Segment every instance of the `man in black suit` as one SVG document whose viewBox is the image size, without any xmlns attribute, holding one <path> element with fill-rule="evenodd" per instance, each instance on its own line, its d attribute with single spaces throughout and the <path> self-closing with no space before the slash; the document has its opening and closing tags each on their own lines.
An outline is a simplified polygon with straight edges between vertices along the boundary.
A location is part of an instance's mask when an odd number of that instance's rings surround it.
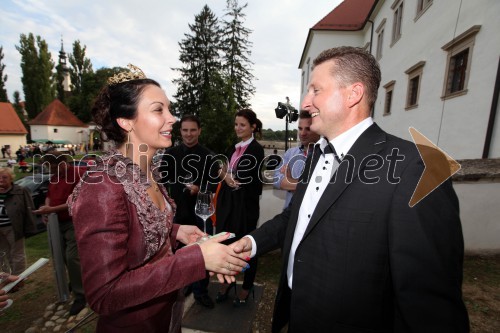
<svg viewBox="0 0 500 333">
<path fill-rule="evenodd" d="M 459 214 L 458 200 L 449 179 L 411 208 L 409 203 L 424 169 L 424 164 L 414 144 L 388 134 L 375 125 L 370 115 L 376 99 L 381 77 L 379 66 L 372 55 L 359 48 L 341 47 L 323 51 L 315 60 L 310 82 L 301 107 L 314 117 L 310 129 L 321 135 L 314 152 L 307 160 L 305 170 L 289 207 L 248 236 L 232 244 L 235 251 L 259 255 L 278 248 L 283 249 L 283 265 L 275 305 L 272 332 L 279 332 L 285 327 L 291 332 L 468 332 L 469 323 L 461 292 L 463 253 L 463 238 Z"/>
<path fill-rule="evenodd" d="M 162 182 L 169 189 L 169 193 L 176 203 L 176 213 L 174 217 L 174 222 L 183 225 L 195 225 L 204 231 L 203 220 L 196 216 L 195 211 L 196 200 L 198 192 L 212 191 L 214 186 L 207 181 L 211 178 L 209 174 L 211 169 L 216 168 L 212 160 L 213 153 L 208 149 L 199 143 L 199 138 L 201 134 L 201 123 L 198 117 L 194 115 L 184 115 L 180 121 L 180 129 L 182 140 L 181 144 L 166 149 L 163 155 L 162 168 Z M 214 301 L 208 296 L 209 275 L 205 279 L 198 281 L 187 287 L 184 291 L 186 295 L 192 292 L 197 303 L 208 308 L 214 308 Z M 212 225 L 209 218 L 206 224 L 208 234 L 212 235 Z M 217 177 L 212 174 L 212 178 Z"/>
</svg>

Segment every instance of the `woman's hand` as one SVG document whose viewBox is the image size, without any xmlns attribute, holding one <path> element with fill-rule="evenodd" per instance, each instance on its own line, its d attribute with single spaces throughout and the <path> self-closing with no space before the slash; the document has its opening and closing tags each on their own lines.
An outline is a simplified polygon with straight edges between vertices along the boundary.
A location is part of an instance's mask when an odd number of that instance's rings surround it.
<svg viewBox="0 0 500 333">
<path fill-rule="evenodd" d="M 234 178 L 234 174 L 231 172 L 227 172 L 225 177 L 224 180 L 229 187 L 233 188 L 237 188 L 240 186 L 240 182 L 238 181 Z"/>
<path fill-rule="evenodd" d="M 205 236 L 205 232 L 204 234 L 198 227 L 190 225 L 180 225 L 176 237 L 176 239 L 186 245 L 196 242 L 199 238 Z"/>
<path fill-rule="evenodd" d="M 204 258 L 206 270 L 217 274 L 219 280 L 222 284 L 225 280 L 229 283 L 236 281 L 234 274 L 235 275 L 244 270 L 248 269 L 249 265 L 245 260 L 248 257 L 244 254 L 240 254 L 236 253 L 228 246 L 219 243 L 229 238 L 230 233 L 227 233 L 220 236 L 214 237 L 200 244 L 200 247 Z"/>
</svg>

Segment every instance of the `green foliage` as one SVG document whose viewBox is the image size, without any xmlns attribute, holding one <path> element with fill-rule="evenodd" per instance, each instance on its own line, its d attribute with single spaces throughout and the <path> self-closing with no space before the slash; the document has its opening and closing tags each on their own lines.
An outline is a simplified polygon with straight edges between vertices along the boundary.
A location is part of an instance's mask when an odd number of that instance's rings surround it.
<svg viewBox="0 0 500 333">
<path fill-rule="evenodd" d="M 31 32 L 30 35 L 20 34 L 20 45 L 16 45 L 16 49 L 21 53 L 21 67 L 23 75 L 21 79 L 23 85 L 23 89 L 25 100 L 25 106 L 30 118 L 33 118 L 42 111 L 44 107 L 48 105 L 55 98 L 55 86 L 53 83 L 53 74 L 54 64 L 51 58 L 47 43 L 39 36 L 35 38 Z"/>
<path fill-rule="evenodd" d="M 98 78 L 93 71 L 90 59 L 86 57 L 86 46 L 81 44 L 79 40 L 78 40 L 73 43 L 72 53 L 68 57 L 70 66 L 69 70 L 71 82 L 72 91 L 67 103 L 69 108 L 78 118 L 84 122 L 89 122 L 91 119 L 91 115 L 90 111 L 95 97 L 104 84 L 99 76 Z"/>
<path fill-rule="evenodd" d="M 90 59 L 86 58 L 86 48 L 85 44 L 82 48 L 79 39 L 73 43 L 73 52 L 69 56 L 70 70 L 70 74 L 72 85 L 72 90 L 76 93 L 81 93 L 83 88 L 84 82 L 84 75 L 89 73 L 93 73 L 92 64 Z"/>
<path fill-rule="evenodd" d="M 232 133 L 232 118 L 234 114 L 234 104 L 229 96 L 227 82 L 223 74 L 219 53 L 221 40 L 221 31 L 215 15 L 206 4 L 200 13 L 195 16 L 195 24 L 188 24 L 192 34 L 185 34 L 185 38 L 179 43 L 180 49 L 180 59 L 184 67 L 173 69 L 180 72 L 180 78 L 173 81 L 179 87 L 174 97 L 176 101 L 175 109 L 177 117 L 181 117 L 185 114 L 194 114 L 200 118 L 203 129 L 200 142 L 216 152 L 226 151 L 229 142 L 227 133 Z"/>
<path fill-rule="evenodd" d="M 175 115 L 180 118 L 185 114 L 194 114 L 200 118 L 203 129 L 200 139 L 201 143 L 218 153 L 226 151 L 236 138 L 233 131 L 234 115 L 240 107 L 249 107 L 248 100 L 255 90 L 251 82 L 253 78 L 248 67 L 251 63 L 248 58 L 251 44 L 247 41 L 250 30 L 243 27 L 242 19 L 245 15 L 241 12 L 246 6 L 239 7 L 237 0 L 229 1 L 226 17 L 231 17 L 230 21 L 222 23 L 221 29 L 218 19 L 206 4 L 200 13 L 195 16 L 195 24 L 189 24 L 190 31 L 179 44 L 180 50 L 180 60 L 183 66 L 174 70 L 180 72 L 180 78 L 173 81 L 177 86 L 175 111 Z"/>
<path fill-rule="evenodd" d="M 243 25 L 244 21 L 246 15 L 242 11 L 248 6 L 246 4 L 240 7 L 237 0 L 227 0 L 226 14 L 224 15 L 228 20 L 223 21 L 223 39 L 221 45 L 221 49 L 223 53 L 223 70 L 228 79 L 228 83 L 231 87 L 231 97 L 235 100 L 237 109 L 250 107 L 249 99 L 256 92 L 252 82 L 255 78 L 251 72 L 250 68 L 253 63 L 250 61 L 252 43 L 248 39 L 252 31 Z"/>
<path fill-rule="evenodd" d="M 1 45 L 0 47 L 0 102 L 9 102 L 7 91 L 5 87 L 5 82 L 7 81 L 8 77 L 8 76 L 3 74 L 4 68 L 5 70 L 5 65 L 2 61 L 4 57 L 3 51 L 3 47 Z"/>
<path fill-rule="evenodd" d="M 286 132 L 285 130 L 280 130 L 274 131 L 271 129 L 263 129 L 262 134 L 262 139 L 264 140 L 277 141 L 283 141 L 285 140 Z M 297 129 L 293 129 L 288 131 L 288 138 L 297 138 L 297 133 L 298 135 Z"/>
</svg>

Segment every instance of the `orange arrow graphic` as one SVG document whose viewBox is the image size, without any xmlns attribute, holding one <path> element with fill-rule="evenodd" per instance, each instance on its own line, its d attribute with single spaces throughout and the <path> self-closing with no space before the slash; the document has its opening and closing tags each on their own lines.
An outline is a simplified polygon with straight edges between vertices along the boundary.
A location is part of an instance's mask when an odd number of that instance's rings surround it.
<svg viewBox="0 0 500 333">
<path fill-rule="evenodd" d="M 460 170 L 461 166 L 456 161 L 434 144 L 427 138 L 413 127 L 409 127 L 409 131 L 418 150 L 424 163 L 425 167 L 417 186 L 409 202 L 410 207 L 414 206 L 423 199 L 445 181 Z"/>
</svg>

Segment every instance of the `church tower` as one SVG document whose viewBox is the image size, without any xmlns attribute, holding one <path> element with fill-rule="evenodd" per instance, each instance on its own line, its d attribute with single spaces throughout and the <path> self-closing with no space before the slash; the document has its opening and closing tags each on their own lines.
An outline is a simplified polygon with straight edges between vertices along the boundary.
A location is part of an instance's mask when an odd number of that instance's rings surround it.
<svg viewBox="0 0 500 333">
<path fill-rule="evenodd" d="M 66 95 L 67 94 L 71 92 L 71 81 L 69 69 L 67 65 L 67 57 L 63 47 L 63 41 L 61 36 L 61 49 L 59 53 L 59 65 L 61 66 L 63 75 L 63 89 Z"/>
</svg>

